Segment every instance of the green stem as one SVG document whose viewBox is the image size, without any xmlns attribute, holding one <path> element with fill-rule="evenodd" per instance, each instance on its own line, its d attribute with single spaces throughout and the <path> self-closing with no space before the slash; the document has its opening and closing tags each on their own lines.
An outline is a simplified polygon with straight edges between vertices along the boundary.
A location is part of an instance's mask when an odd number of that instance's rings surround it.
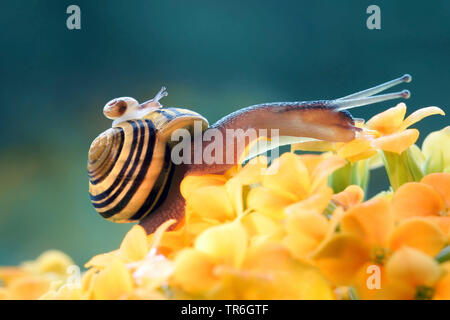
<svg viewBox="0 0 450 320">
<path fill-rule="evenodd" d="M 450 260 L 450 245 L 449 245 L 445 247 L 435 258 L 439 263 L 443 263 Z"/>
<path fill-rule="evenodd" d="M 400 155 L 392 152 L 384 151 L 379 151 L 384 164 L 386 172 L 388 176 L 390 183 L 394 190 L 396 190 L 403 184 L 408 182 L 419 181 L 423 178 L 423 173 L 410 148 L 401 153 Z"/>
</svg>

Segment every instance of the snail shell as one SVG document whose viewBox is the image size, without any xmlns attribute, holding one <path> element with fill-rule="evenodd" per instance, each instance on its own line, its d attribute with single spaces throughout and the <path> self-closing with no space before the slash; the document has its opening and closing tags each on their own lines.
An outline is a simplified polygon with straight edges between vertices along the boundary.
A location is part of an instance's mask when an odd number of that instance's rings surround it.
<svg viewBox="0 0 450 320">
<path fill-rule="evenodd" d="M 179 128 L 193 129 L 194 121 L 200 120 L 204 130 L 209 126 L 207 120 L 200 115 L 192 111 L 178 108 L 156 109 L 141 119 L 130 120 L 122 122 L 100 134 L 92 143 L 89 151 L 88 160 L 89 190 L 92 203 L 95 208 L 102 217 L 115 222 L 131 222 L 140 220 L 161 205 L 167 197 L 175 166 L 172 162 L 170 157 L 171 149 L 166 137 L 170 137 L 170 133 Z"/>
</svg>

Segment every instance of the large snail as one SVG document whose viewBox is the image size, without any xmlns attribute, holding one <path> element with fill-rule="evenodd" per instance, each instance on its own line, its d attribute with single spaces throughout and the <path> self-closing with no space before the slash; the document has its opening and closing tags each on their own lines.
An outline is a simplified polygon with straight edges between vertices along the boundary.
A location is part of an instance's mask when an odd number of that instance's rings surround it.
<svg viewBox="0 0 450 320">
<path fill-rule="evenodd" d="M 194 124 L 199 122 L 204 135 L 211 129 L 224 133 L 221 145 L 226 146 L 230 141 L 225 139 L 225 132 L 230 129 L 278 129 L 279 136 L 303 137 L 336 142 L 344 142 L 352 140 L 359 129 L 347 109 L 393 99 L 409 97 L 409 91 L 405 90 L 400 92 L 378 95 L 376 94 L 398 84 L 411 81 L 409 74 L 369 89 L 337 99 L 302 102 L 267 103 L 244 108 L 226 116 L 210 127 L 207 120 L 196 112 L 178 108 L 163 108 L 158 100 L 167 95 L 164 86 L 154 98 L 141 104 L 129 97 L 116 98 L 107 103 L 103 110 L 105 116 L 113 120 L 112 127 L 101 134 L 92 142 L 89 152 L 88 166 L 90 198 L 95 208 L 104 218 L 116 222 L 140 222 L 147 232 L 152 232 L 163 222 L 171 218 L 180 220 L 184 214 L 184 202 L 179 189 L 180 183 L 184 176 L 188 174 L 223 173 L 237 162 L 241 150 L 233 150 L 232 161 L 220 161 L 216 163 L 191 163 L 174 164 L 171 159 L 171 150 L 173 146 L 170 135 L 178 129 L 186 129 L 193 133 Z M 201 148 L 207 148 L 212 141 L 202 141 Z M 227 158 L 227 148 L 223 147 L 223 159 Z"/>
</svg>

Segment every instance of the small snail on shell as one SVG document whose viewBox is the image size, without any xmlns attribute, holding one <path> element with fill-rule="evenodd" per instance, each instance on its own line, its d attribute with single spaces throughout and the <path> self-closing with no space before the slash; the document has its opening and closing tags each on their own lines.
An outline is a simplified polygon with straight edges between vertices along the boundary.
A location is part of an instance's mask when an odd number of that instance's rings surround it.
<svg viewBox="0 0 450 320">
<path fill-rule="evenodd" d="M 181 180 L 188 174 L 223 173 L 237 162 L 241 149 L 233 153 L 234 162 L 222 161 L 216 163 L 174 164 L 171 159 L 171 149 L 173 145 L 170 140 L 171 134 L 178 129 L 187 129 L 192 133 L 195 122 L 200 122 L 203 132 L 213 129 L 223 133 L 223 158 L 228 160 L 226 144 L 231 142 L 225 139 L 227 129 L 255 129 L 257 133 L 259 129 L 278 129 L 279 136 L 303 137 L 336 142 L 344 142 L 352 140 L 359 129 L 354 124 L 354 120 L 346 109 L 398 98 L 408 98 L 410 94 L 407 90 L 395 93 L 374 95 L 400 83 L 411 81 L 411 76 L 406 75 L 380 85 L 339 99 L 304 102 L 265 103 L 244 108 L 226 116 L 210 127 L 208 121 L 198 113 L 186 109 L 176 108 L 162 108 L 159 100 L 168 94 L 163 86 L 154 98 L 141 104 L 131 97 L 116 98 L 107 103 L 104 108 L 105 116 L 113 120 L 112 127 L 100 134 L 91 144 L 88 159 L 89 191 L 92 204 L 101 216 L 115 222 L 139 222 L 150 234 L 163 222 L 172 218 L 179 220 L 184 216 L 184 202 L 179 189 Z M 213 141 L 202 141 L 201 148 L 205 148 Z"/>
</svg>

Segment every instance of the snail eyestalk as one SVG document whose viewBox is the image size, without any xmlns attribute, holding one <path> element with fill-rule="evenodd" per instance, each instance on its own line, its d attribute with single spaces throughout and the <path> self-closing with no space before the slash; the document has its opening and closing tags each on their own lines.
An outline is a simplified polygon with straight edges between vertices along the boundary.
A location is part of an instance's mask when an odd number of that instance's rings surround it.
<svg viewBox="0 0 450 320">
<path fill-rule="evenodd" d="M 140 106 L 141 109 L 149 109 L 147 108 L 154 109 L 158 109 L 163 107 L 159 101 L 160 100 L 164 97 L 168 95 L 168 93 L 165 86 L 163 86 L 157 93 L 154 98 L 143 103 Z"/>
<path fill-rule="evenodd" d="M 164 97 L 168 95 L 168 91 L 167 93 L 166 88 L 167 87 L 163 86 L 162 87 L 155 96 L 152 100 L 154 101 L 158 101 Z"/>
<path fill-rule="evenodd" d="M 335 106 L 337 111 L 340 111 L 362 106 L 368 105 L 381 102 L 392 100 L 400 98 L 408 99 L 410 97 L 410 93 L 408 90 L 404 90 L 400 92 L 386 94 L 367 97 L 353 99 L 345 100 L 340 99 L 333 101 L 333 106 Z"/>
<path fill-rule="evenodd" d="M 406 74 L 401 77 L 398 78 L 379 85 L 359 92 L 336 99 L 339 100 L 347 100 L 372 96 L 378 93 L 386 90 L 392 87 L 402 83 L 408 83 L 412 81 L 412 79 L 411 75 L 407 74 Z"/>
<path fill-rule="evenodd" d="M 407 89 L 400 92 L 386 94 L 380 95 L 374 95 L 380 92 L 384 91 L 392 87 L 402 83 L 408 83 L 412 81 L 411 75 L 406 74 L 398 78 L 368 89 L 349 95 L 339 98 L 333 101 L 333 105 L 337 108 L 338 111 L 344 110 L 352 108 L 371 104 L 390 100 L 400 98 L 408 99 L 410 97 L 410 93 Z"/>
</svg>

